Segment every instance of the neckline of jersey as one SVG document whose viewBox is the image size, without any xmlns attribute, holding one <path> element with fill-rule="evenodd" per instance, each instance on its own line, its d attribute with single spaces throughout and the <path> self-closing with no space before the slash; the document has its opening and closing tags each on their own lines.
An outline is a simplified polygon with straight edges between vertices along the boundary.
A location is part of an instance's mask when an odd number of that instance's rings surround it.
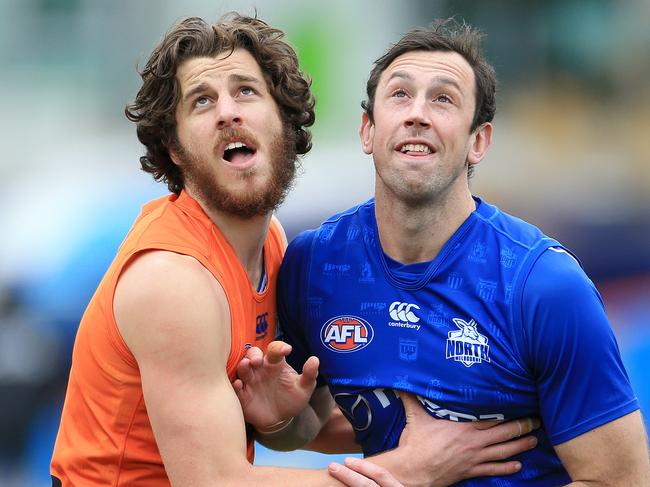
<svg viewBox="0 0 650 487">
<path fill-rule="evenodd" d="M 370 244 L 374 246 L 384 272 L 388 280 L 396 287 L 407 290 L 416 290 L 425 286 L 436 274 L 440 267 L 447 257 L 461 247 L 460 239 L 479 221 L 478 214 L 485 218 L 489 218 L 490 210 L 490 205 L 484 203 L 478 196 L 471 195 L 475 202 L 476 208 L 453 234 L 438 254 L 420 274 L 393 268 L 387 260 L 388 256 L 384 252 L 379 238 L 379 234 L 375 212 L 375 203 L 373 199 L 369 209 L 372 222 L 373 240 Z M 400 267 L 405 265 L 395 261 Z M 413 266 L 421 265 L 424 263 L 417 263 Z"/>
<path fill-rule="evenodd" d="M 210 218 L 197 201 L 189 195 L 186 191 L 182 190 L 181 193 L 171 200 L 185 212 L 197 218 L 210 227 L 211 231 L 223 241 L 230 258 L 236 262 L 238 270 L 248 283 L 252 295 L 256 301 L 260 302 L 266 297 L 269 288 L 268 283 L 259 291 L 260 283 L 252 284 L 248 278 L 248 276 L 234 249 L 216 224 Z M 265 255 L 270 251 L 268 250 L 270 228 L 263 245 L 263 276 L 266 281 L 269 275 L 268 262 Z"/>
</svg>

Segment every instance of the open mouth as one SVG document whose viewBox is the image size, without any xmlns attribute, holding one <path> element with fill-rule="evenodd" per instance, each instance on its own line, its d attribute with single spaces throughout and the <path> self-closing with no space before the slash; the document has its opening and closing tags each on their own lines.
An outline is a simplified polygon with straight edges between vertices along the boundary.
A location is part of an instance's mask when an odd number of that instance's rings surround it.
<svg viewBox="0 0 650 487">
<path fill-rule="evenodd" d="M 223 154 L 223 159 L 234 165 L 242 165 L 247 163 L 256 153 L 256 149 L 240 141 L 234 141 L 225 146 Z"/>
<path fill-rule="evenodd" d="M 398 152 L 412 156 L 425 156 L 435 152 L 429 145 L 422 143 L 404 143 L 395 148 Z"/>
</svg>

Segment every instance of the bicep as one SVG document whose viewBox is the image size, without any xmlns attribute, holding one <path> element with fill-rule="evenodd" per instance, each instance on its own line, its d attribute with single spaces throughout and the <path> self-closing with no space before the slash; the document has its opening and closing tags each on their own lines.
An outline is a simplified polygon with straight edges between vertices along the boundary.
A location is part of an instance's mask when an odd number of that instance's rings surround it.
<svg viewBox="0 0 650 487">
<path fill-rule="evenodd" d="M 139 257 L 121 276 L 116 291 L 114 307 L 117 324 L 138 363 L 145 403 L 154 434 L 169 477 L 174 485 L 202 485 L 218 478 L 225 479 L 236 465 L 246 466 L 245 426 L 240 407 L 226 373 L 226 363 L 230 346 L 230 320 L 226 298 L 219 284 L 198 262 L 189 257 L 163 252 L 150 252 Z"/>
<path fill-rule="evenodd" d="M 556 452 L 573 481 L 598 482 L 608 485 L 649 485 L 650 479 L 647 444 L 647 440 L 640 412 L 635 411 L 574 438 L 568 441 L 555 446 Z"/>
</svg>

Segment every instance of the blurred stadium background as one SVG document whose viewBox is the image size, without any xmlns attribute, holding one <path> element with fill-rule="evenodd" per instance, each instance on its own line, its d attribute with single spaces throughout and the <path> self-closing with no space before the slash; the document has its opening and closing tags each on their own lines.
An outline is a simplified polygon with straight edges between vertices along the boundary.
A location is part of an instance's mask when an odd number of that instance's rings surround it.
<svg viewBox="0 0 650 487">
<path fill-rule="evenodd" d="M 481 28 L 487 34 L 486 49 L 501 81 L 493 147 L 474 175 L 473 191 L 513 214 L 531 220 L 575 250 L 603 295 L 629 373 L 648 422 L 650 411 L 650 157 L 648 142 L 650 110 L 650 2 L 646 0 L 530 0 L 471 1 L 467 0 L 258 1 L 156 0 L 0 0 L 0 131 L 2 139 L 0 161 L 0 371 L 0 483 L 8 487 L 49 485 L 49 459 L 58 421 L 76 326 L 85 306 L 142 203 L 166 191 L 138 169 L 141 150 L 132 124 L 123 117 L 123 106 L 134 97 L 140 83 L 136 71 L 174 20 L 195 14 L 211 21 L 231 9 L 258 16 L 285 31 L 299 54 L 304 71 L 311 73 L 318 102 L 313 151 L 305 158 L 298 184 L 279 213 L 290 237 L 332 213 L 369 197 L 373 186 L 372 161 L 360 151 L 357 134 L 365 83 L 371 64 L 401 34 L 436 17 L 454 15 Z M 257 462 L 315 467 L 326 465 L 332 457 L 300 452 L 287 455 L 260 450 Z"/>
</svg>

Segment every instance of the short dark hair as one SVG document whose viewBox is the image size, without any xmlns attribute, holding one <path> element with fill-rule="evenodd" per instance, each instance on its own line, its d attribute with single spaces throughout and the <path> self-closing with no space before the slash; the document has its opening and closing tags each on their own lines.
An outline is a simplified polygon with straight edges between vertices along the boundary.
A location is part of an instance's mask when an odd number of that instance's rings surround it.
<svg viewBox="0 0 650 487">
<path fill-rule="evenodd" d="M 232 12 L 224 16 L 211 26 L 198 17 L 186 18 L 173 25 L 152 53 L 145 67 L 140 73 L 143 83 L 133 103 L 126 106 L 125 111 L 126 117 L 137 124 L 138 139 L 146 148 L 146 154 L 140 158 L 142 169 L 152 174 L 155 180 L 165 182 L 171 192 L 178 194 L 184 188 L 184 178 L 181 170 L 171 159 L 168 148 L 177 143 L 175 111 L 181 95 L 176 74 L 179 66 L 188 59 L 205 56 L 214 56 L 225 51 L 233 52 L 237 48 L 245 49 L 254 57 L 260 67 L 271 94 L 278 105 L 283 124 L 295 133 L 295 154 L 306 154 L 311 148 L 311 134 L 308 128 L 315 122 L 314 99 L 310 89 L 311 80 L 300 72 L 296 52 L 282 39 L 284 34 L 281 30 L 273 28 L 261 20 Z"/>
<path fill-rule="evenodd" d="M 481 46 L 483 34 L 465 23 L 459 23 L 454 18 L 434 20 L 429 26 L 416 28 L 407 33 L 382 56 L 376 60 L 367 83 L 367 100 L 362 102 L 362 106 L 372 123 L 375 94 L 381 74 L 396 58 L 408 52 L 415 51 L 438 51 L 455 52 L 461 55 L 469 64 L 473 70 L 476 82 L 476 107 L 470 131 L 474 130 L 483 123 L 492 121 L 496 110 L 496 103 L 495 98 L 497 81 L 494 69 L 485 58 Z"/>
</svg>

